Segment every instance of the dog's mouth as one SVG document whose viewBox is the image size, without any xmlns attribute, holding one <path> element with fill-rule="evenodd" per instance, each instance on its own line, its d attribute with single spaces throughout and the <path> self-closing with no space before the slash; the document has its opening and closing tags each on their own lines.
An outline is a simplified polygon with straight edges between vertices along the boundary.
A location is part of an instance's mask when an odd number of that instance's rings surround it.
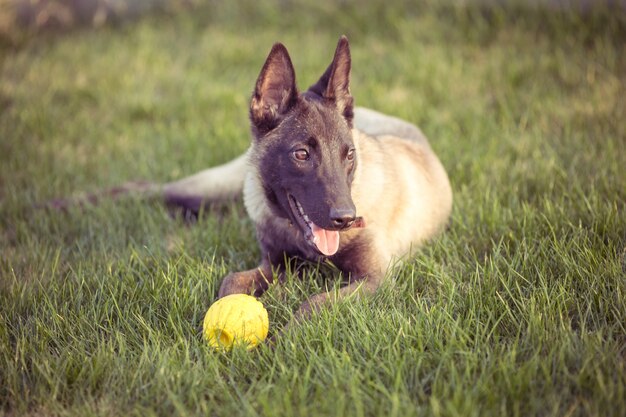
<svg viewBox="0 0 626 417">
<path fill-rule="evenodd" d="M 289 203 L 293 216 L 303 233 L 306 241 L 315 248 L 322 254 L 326 256 L 331 256 L 338 252 L 340 239 L 339 231 L 345 231 L 351 228 L 358 227 L 365 227 L 365 222 L 362 217 L 358 217 L 348 223 L 343 227 L 339 229 L 327 230 L 316 225 L 308 216 L 304 211 L 303 207 L 294 196 L 288 194 Z"/>
</svg>

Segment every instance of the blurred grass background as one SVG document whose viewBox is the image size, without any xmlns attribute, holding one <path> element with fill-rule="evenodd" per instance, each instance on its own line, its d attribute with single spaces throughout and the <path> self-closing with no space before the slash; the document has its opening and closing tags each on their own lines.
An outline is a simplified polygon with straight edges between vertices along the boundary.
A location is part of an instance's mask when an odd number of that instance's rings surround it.
<svg viewBox="0 0 626 417">
<path fill-rule="evenodd" d="M 0 411 L 10 415 L 398 415 L 472 416 L 501 415 L 623 415 L 626 408 L 626 251 L 626 123 L 626 17 L 619 3 L 436 2 L 239 0 L 235 1 L 131 3 L 137 8 L 127 12 L 115 1 L 90 3 L 100 5 L 72 18 L 72 2 L 27 2 L 41 19 L 20 17 L 13 1 L 0 4 L 0 260 Z M 246 109 L 253 84 L 272 44 L 280 40 L 290 49 L 301 89 L 314 82 L 327 66 L 340 33 L 350 37 L 353 57 L 353 91 L 357 103 L 418 123 L 449 172 L 456 198 L 450 230 L 407 262 L 394 279 L 373 298 L 333 306 L 303 326 L 279 338 L 276 348 L 217 355 L 205 346 L 197 329 L 226 272 L 253 267 L 259 258 L 253 228 L 240 203 L 209 208 L 192 227 L 173 217 L 156 202 L 124 201 L 62 212 L 34 209 L 36 203 L 140 179 L 167 181 L 228 160 L 243 151 L 250 140 Z M 323 269 L 273 288 L 262 298 L 270 313 L 271 331 L 276 333 L 306 296 L 336 284 L 331 270 Z"/>
</svg>

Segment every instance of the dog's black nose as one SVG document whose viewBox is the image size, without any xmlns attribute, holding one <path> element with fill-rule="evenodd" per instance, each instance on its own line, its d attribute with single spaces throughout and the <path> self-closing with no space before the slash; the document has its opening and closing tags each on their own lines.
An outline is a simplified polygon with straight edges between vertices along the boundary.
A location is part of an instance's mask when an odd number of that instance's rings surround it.
<svg viewBox="0 0 626 417">
<path fill-rule="evenodd" d="M 336 228 L 339 229 L 346 227 L 354 221 L 356 217 L 356 210 L 353 208 L 330 208 L 330 217 L 332 225 Z"/>
</svg>

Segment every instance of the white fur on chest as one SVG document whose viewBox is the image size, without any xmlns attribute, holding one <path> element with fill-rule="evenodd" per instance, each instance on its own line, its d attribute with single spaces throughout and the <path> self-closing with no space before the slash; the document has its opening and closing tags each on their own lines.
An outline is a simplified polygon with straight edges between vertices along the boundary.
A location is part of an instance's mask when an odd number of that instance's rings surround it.
<svg viewBox="0 0 626 417">
<path fill-rule="evenodd" d="M 256 223 L 261 223 L 271 215 L 271 211 L 267 203 L 265 193 L 260 176 L 256 168 L 251 166 L 248 171 L 244 180 L 243 195 L 244 204 L 250 218 Z"/>
</svg>

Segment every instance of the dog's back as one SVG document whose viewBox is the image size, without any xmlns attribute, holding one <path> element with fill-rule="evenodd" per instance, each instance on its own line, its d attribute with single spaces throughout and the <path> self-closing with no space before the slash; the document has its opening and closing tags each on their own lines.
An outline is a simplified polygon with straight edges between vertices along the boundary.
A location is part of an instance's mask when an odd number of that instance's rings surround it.
<svg viewBox="0 0 626 417">
<path fill-rule="evenodd" d="M 428 142 L 425 136 L 417 126 L 401 119 L 381 113 L 377 111 L 362 107 L 356 107 L 354 113 L 354 125 L 356 129 L 370 136 L 376 137 L 381 136 L 393 136 L 413 141 L 423 145 L 428 146 Z"/>
<path fill-rule="evenodd" d="M 403 120 L 364 108 L 355 108 L 353 135 L 360 161 L 352 186 L 352 195 L 355 205 L 367 224 L 366 228 L 346 231 L 342 238 L 345 245 L 366 235 L 368 244 L 367 252 L 377 253 L 376 268 L 383 274 L 394 261 L 434 236 L 444 227 L 450 215 L 452 204 L 452 192 L 446 172 L 431 148 L 424 134 L 414 125 Z"/>
<path fill-rule="evenodd" d="M 452 192 L 447 175 L 442 165 L 430 147 L 426 138 L 417 127 L 405 121 L 364 108 L 358 108 L 355 112 L 355 135 L 362 161 L 362 168 L 355 176 L 352 191 L 355 203 L 366 220 L 369 233 L 375 234 L 380 252 L 385 254 L 389 258 L 402 256 L 432 237 L 444 227 L 449 217 L 452 205 Z"/>
</svg>

